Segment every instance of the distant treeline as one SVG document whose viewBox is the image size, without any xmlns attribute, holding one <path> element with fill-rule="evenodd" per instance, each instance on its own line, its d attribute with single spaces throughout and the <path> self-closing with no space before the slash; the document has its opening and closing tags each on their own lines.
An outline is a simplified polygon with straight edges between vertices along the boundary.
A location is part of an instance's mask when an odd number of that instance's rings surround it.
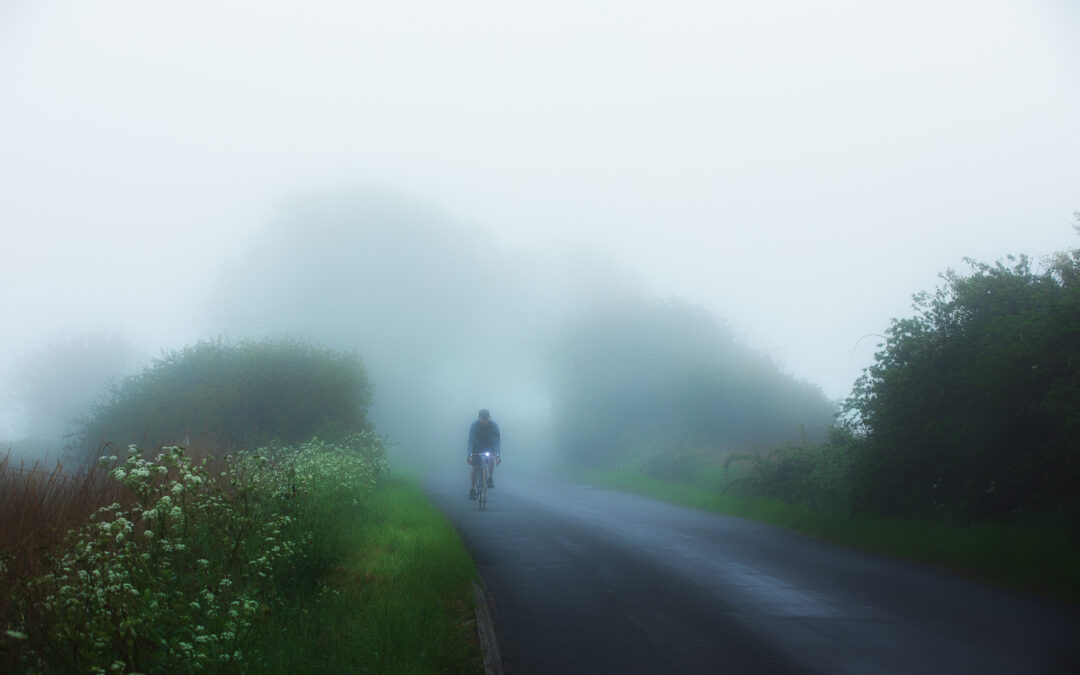
<svg viewBox="0 0 1080 675">
<path fill-rule="evenodd" d="M 704 452 L 713 453 L 769 447 L 788 442 L 823 439 L 836 410 L 817 387 L 795 378 L 766 356 L 740 343 L 724 323 L 701 309 L 677 300 L 663 301 L 636 299 L 597 305 L 566 324 L 553 345 L 553 391 L 555 430 L 566 460 L 600 468 L 680 454 Z"/>
<path fill-rule="evenodd" d="M 576 277 L 576 265 L 523 264 L 483 239 L 447 226 L 442 215 L 362 193 L 308 204 L 279 223 L 233 269 L 220 309 L 221 316 L 257 319 L 247 334 L 301 334 L 338 348 L 359 345 L 380 382 L 379 426 L 407 448 L 427 443 L 438 453 L 459 430 L 465 401 L 490 401 L 535 374 L 546 377 L 555 442 L 567 462 L 600 468 L 635 467 L 657 477 L 706 482 L 720 490 L 778 497 L 794 502 L 907 517 L 937 513 L 971 520 L 1053 513 L 1080 523 L 1080 329 L 1080 251 L 1061 252 L 1034 266 L 1025 256 L 990 265 L 971 261 L 970 274 L 945 273 L 941 288 L 915 296 L 915 316 L 892 321 L 873 363 L 841 406 L 739 340 L 721 320 L 685 302 L 651 300 L 617 285 L 559 286 Z M 289 338 L 271 340 L 207 341 L 165 355 L 143 371 L 116 384 L 79 424 L 79 445 L 185 443 L 194 437 L 229 446 L 255 446 L 273 439 L 297 443 L 316 433 L 327 439 L 369 427 L 373 388 L 360 356 Z M 73 373 L 71 350 L 102 355 L 125 352 L 107 341 L 57 349 L 26 365 L 27 374 Z M 44 377 L 49 386 L 23 388 L 28 412 L 54 421 L 75 405 L 46 406 L 65 379 Z"/>
</svg>

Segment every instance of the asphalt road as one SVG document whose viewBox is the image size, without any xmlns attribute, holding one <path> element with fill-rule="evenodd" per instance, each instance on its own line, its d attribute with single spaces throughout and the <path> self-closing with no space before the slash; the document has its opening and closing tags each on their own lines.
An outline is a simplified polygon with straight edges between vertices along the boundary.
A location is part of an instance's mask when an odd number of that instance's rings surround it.
<svg viewBox="0 0 1080 675">
<path fill-rule="evenodd" d="M 747 520 L 687 509 L 640 497 L 515 474 L 506 462 L 499 470 L 485 513 L 467 499 L 467 466 L 456 472 L 435 473 L 425 481 L 426 491 L 460 531 L 484 578 L 505 673 L 952 673 L 1080 673 L 1080 610 L 1024 594 L 982 586 L 941 570 L 841 548 Z"/>
</svg>

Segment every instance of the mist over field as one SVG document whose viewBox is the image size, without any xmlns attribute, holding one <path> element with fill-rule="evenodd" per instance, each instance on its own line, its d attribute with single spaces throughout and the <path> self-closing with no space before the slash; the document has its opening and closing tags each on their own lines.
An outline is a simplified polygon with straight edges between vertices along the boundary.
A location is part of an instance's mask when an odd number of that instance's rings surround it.
<svg viewBox="0 0 1080 675">
<path fill-rule="evenodd" d="M 113 383 L 168 351 L 224 335 L 237 339 L 289 335 L 360 354 L 376 390 L 370 417 L 403 450 L 457 459 L 476 409 L 490 407 L 513 447 L 541 456 L 552 446 L 551 411 L 568 400 L 566 374 L 551 371 L 564 348 L 614 305 L 638 307 L 645 327 L 669 315 L 648 302 L 673 302 L 680 322 L 698 310 L 731 333 L 693 355 L 717 373 L 728 356 L 774 364 L 779 380 L 833 403 L 848 396 L 892 318 L 911 313 L 911 297 L 969 256 L 989 262 L 1015 252 L 1039 256 L 1077 246 L 1072 213 L 1080 207 L 1080 91 L 1080 9 L 1068 2 L 915 2 L 889 8 L 849 2 L 778 0 L 744 6 L 698 2 L 550 3 L 522 10 L 493 2 L 295 5 L 281 2 L 189 3 L 173 6 L 13 1 L 0 6 L 0 401 L 0 444 L 41 452 L 58 449 L 76 418 Z M 808 397 L 783 424 L 821 416 Z M 591 372 L 588 387 L 604 387 L 607 373 Z M 728 396 L 707 386 L 701 396 Z"/>
</svg>

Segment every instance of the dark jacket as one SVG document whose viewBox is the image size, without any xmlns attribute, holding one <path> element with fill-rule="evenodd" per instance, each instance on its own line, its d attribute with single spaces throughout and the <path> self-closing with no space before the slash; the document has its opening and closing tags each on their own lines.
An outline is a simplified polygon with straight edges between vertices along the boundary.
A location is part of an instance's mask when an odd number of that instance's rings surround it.
<svg viewBox="0 0 1080 675">
<path fill-rule="evenodd" d="M 478 419 L 471 424 L 469 431 L 467 449 L 467 456 L 487 450 L 493 451 L 496 456 L 501 456 L 501 441 L 499 428 L 495 420 L 489 420 L 488 424 L 484 425 Z"/>
</svg>

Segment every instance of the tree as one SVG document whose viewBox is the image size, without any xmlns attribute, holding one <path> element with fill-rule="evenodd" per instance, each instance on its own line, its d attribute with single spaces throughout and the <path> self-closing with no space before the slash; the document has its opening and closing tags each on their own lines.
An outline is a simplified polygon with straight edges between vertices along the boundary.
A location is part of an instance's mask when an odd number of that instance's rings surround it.
<svg viewBox="0 0 1080 675">
<path fill-rule="evenodd" d="M 965 277 L 950 271 L 941 276 L 945 282 L 932 294 L 915 295 L 916 316 L 893 321 L 873 365 L 862 374 L 845 406 L 863 437 L 855 465 L 855 505 L 889 514 L 909 515 L 937 511 L 959 512 L 971 518 L 1004 517 L 1024 510 L 1075 509 L 1080 435 L 1080 252 L 1056 254 L 1037 272 L 1025 255 L 989 265 L 968 260 L 972 273 Z"/>
<path fill-rule="evenodd" d="M 259 445 L 274 440 L 297 444 L 316 434 L 332 439 L 370 428 L 365 414 L 372 401 L 373 389 L 358 355 L 321 348 L 291 337 L 271 340 L 231 342 L 221 339 L 204 342 L 165 354 L 139 375 L 128 377 L 112 389 L 111 396 L 82 421 L 81 448 L 90 450 L 102 443 L 150 445 L 172 443 L 183 445 L 202 438 L 220 445 L 239 447 Z"/>
<path fill-rule="evenodd" d="M 727 326 L 703 310 L 679 301 L 654 301 L 635 299 L 595 306 L 570 322 L 553 347 L 555 423 L 566 458 L 596 465 L 612 465 L 641 453 L 667 452 L 691 446 L 707 446 L 717 450 L 771 445 L 798 438 L 807 431 L 824 430 L 833 419 L 833 407 L 820 390 L 785 373 L 772 360 L 738 343 Z"/>
</svg>

